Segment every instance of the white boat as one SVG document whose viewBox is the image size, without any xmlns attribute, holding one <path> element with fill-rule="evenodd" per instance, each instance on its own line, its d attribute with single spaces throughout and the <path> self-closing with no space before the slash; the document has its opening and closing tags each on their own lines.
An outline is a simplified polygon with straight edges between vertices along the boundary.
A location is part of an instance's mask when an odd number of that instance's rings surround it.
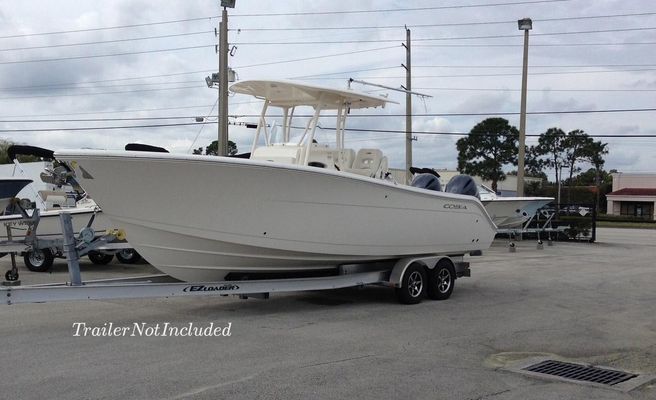
<svg viewBox="0 0 656 400">
<path fill-rule="evenodd" d="M 506 197 L 497 195 L 491 188 L 481 184 L 478 188 L 480 199 L 492 219 L 499 229 L 504 229 L 520 227 L 537 213 L 539 209 L 554 201 L 554 198 L 548 197 Z"/>
<path fill-rule="evenodd" d="M 9 204 L 12 199 L 16 197 L 19 192 L 27 185 L 33 181 L 30 179 L 10 177 L 5 178 L 0 178 L 0 214 L 2 214 Z"/>
<path fill-rule="evenodd" d="M 41 213 L 37 231 L 39 238 L 46 239 L 54 239 L 62 236 L 62 230 L 59 219 L 59 214 L 63 211 L 70 213 L 72 217 L 74 230 L 76 234 L 89 223 L 90 218 L 95 215 L 92 227 L 99 232 L 110 228 L 109 220 L 102 215 L 100 208 L 77 184 L 70 172 L 63 166 L 53 167 L 53 151 L 38 147 L 22 145 L 12 145 L 7 150 L 9 159 L 14 162 L 14 174 L 23 175 L 19 178 L 5 178 L 25 181 L 29 184 L 33 183 L 31 177 L 17 160 L 17 155 L 31 155 L 50 160 L 43 171 L 37 172 L 33 171 L 32 174 L 38 174 L 40 179 L 51 190 L 38 190 L 32 187 L 32 200 Z M 13 239 L 18 240 L 24 239 L 26 228 L 19 225 L 11 226 Z M 0 232 L 0 240 L 6 240 L 6 232 Z M 21 189 L 28 185 L 24 184 Z"/>
<path fill-rule="evenodd" d="M 97 236 L 102 235 L 112 227 L 108 218 L 104 216 L 100 208 L 93 199 L 89 198 L 62 165 L 53 169 L 51 164 L 46 170 L 40 173 L 40 179 L 57 190 L 33 190 L 35 204 L 39 209 L 39 218 L 36 233 L 39 240 L 55 240 L 63 238 L 60 216 L 62 212 L 68 213 L 71 217 L 74 233 L 77 237 L 81 230 L 90 224 Z M 63 256 L 61 248 L 33 249 L 24 255 L 25 263 L 30 270 L 37 271 L 44 271 L 49 269 L 55 257 Z M 19 173 L 25 174 L 20 163 L 16 161 L 16 155 L 21 154 L 35 155 L 53 160 L 53 151 L 32 146 L 14 145 L 8 148 L 9 158 L 15 163 Z M 23 241 L 28 231 L 29 226 L 16 222 L 18 211 L 10 209 L 0 218 L 0 222 L 7 221 L 15 221 L 9 224 L 13 241 Z M 104 265 L 113 259 L 113 252 L 96 251 L 90 253 L 89 258 L 95 263 Z M 131 249 L 121 249 L 116 255 L 122 263 L 132 263 L 138 261 L 141 257 Z M 0 182 L 10 180 L 27 182 L 19 190 L 28 185 L 33 183 L 33 179 L 19 178 L 3 178 Z M 7 233 L 4 228 L 0 233 L 0 241 L 8 240 Z"/>
<path fill-rule="evenodd" d="M 345 117 L 350 110 L 384 106 L 387 99 L 348 90 L 339 90 L 283 81 L 243 81 L 232 86 L 232 92 L 248 94 L 265 100 L 249 159 L 238 158 L 158 153 L 87 150 L 64 150 L 56 152 L 56 157 L 74 169 L 79 182 L 96 200 L 114 224 L 125 228 L 128 240 L 147 261 L 163 272 L 183 281 L 221 281 L 230 273 L 301 271 L 331 269 L 343 264 L 389 260 L 418 255 L 463 254 L 488 248 L 495 236 L 495 227 L 480 201 L 475 197 L 434 191 L 397 184 L 386 179 L 387 160 L 378 149 L 360 149 L 357 153 L 344 147 Z M 319 116 L 324 111 L 332 111 L 337 118 L 336 147 L 313 144 Z M 313 116 L 299 137 L 292 141 L 292 117 L 295 109 L 302 106 L 314 107 Z M 282 109 L 281 141 L 275 144 L 267 127 L 266 112 L 271 106 Z M 122 191 L 114 190 L 120 182 Z"/>
</svg>

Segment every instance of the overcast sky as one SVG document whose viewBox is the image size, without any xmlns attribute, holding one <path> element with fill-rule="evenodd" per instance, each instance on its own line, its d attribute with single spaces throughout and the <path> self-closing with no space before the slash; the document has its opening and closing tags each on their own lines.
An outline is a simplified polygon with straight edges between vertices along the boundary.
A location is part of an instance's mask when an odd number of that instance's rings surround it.
<svg viewBox="0 0 656 400">
<path fill-rule="evenodd" d="M 404 24 L 412 30 L 413 89 L 434 96 L 424 101 L 414 98 L 413 113 L 435 115 L 414 117 L 414 130 L 421 132 L 467 132 L 483 118 L 519 112 L 523 36 L 515 20 L 526 16 L 535 19 L 530 39 L 528 112 L 656 108 L 656 14 L 656 3 L 646 0 L 568 0 L 509 5 L 498 5 L 522 0 L 312 1 L 273 1 L 237 0 L 236 8 L 230 10 L 229 41 L 237 47 L 229 61 L 241 80 L 299 78 L 311 84 L 345 88 L 349 76 L 394 87 L 405 84 Z M 140 0 L 93 1 L 24 1 L 0 1 L 0 138 L 50 148 L 95 148 L 122 149 L 126 143 L 136 141 L 164 146 L 175 152 L 189 152 L 190 148 L 204 146 L 216 138 L 216 125 L 100 130 L 62 131 L 57 128 L 77 128 L 194 123 L 194 116 L 216 115 L 217 91 L 206 86 L 203 78 L 218 67 L 213 29 L 218 25 L 218 0 L 193 0 L 160 2 Z M 538 134 L 553 126 L 566 130 L 581 129 L 591 135 L 656 135 L 655 111 L 528 115 L 527 134 Z M 626 138 L 597 138 L 610 143 L 606 168 L 639 172 L 656 171 L 656 138 Z M 418 134 L 414 147 L 414 165 L 447 168 L 456 167 L 455 136 Z M 405 118 L 391 115 L 405 113 L 404 95 L 389 91 L 389 98 L 398 102 L 382 110 L 359 110 L 354 112 L 378 117 L 350 117 L 346 126 L 403 131 Z M 380 147 L 388 154 L 392 168 L 404 166 L 404 135 L 395 133 L 365 134 L 351 131 L 347 136 L 347 147 Z M 243 116 L 234 121 L 253 121 L 251 115 L 259 112 L 259 104 L 244 96 L 230 97 L 230 114 Z M 231 137 L 242 151 L 247 151 L 253 131 L 231 126 Z M 283 63 L 275 62 L 343 53 L 349 54 Z M 290 13 L 341 11 L 335 14 L 294 15 Z M 519 115 L 502 115 L 518 127 Z M 334 127 L 334 120 L 325 117 L 321 126 Z M 323 27 L 361 29 L 292 30 Z M 457 116 L 453 113 L 484 114 L 477 116 Z M 112 29 L 96 29 L 127 25 L 143 25 Z M 318 138 L 327 142 L 332 136 L 327 133 Z M 358 85 L 358 90 L 369 91 L 375 88 Z M 343 13 L 356 10 L 385 12 Z M 180 117 L 173 119 L 143 119 L 156 117 Z M 86 119 L 107 119 L 103 121 L 71 121 Z M 28 132 L 35 129 L 50 129 L 46 132 Z M 82 32 L 46 34 L 74 30 Z M 186 19 L 193 21 L 158 23 Z M 453 5 L 474 7 L 448 8 Z"/>
</svg>

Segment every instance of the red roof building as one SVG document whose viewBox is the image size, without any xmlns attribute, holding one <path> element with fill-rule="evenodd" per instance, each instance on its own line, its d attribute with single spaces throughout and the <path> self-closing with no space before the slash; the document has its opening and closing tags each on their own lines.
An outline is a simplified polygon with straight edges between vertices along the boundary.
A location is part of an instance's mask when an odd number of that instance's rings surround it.
<svg viewBox="0 0 656 400">
<path fill-rule="evenodd" d="M 607 195 L 607 206 L 608 214 L 656 219 L 654 210 L 656 210 L 656 174 L 612 173 L 613 181 L 613 191 Z"/>
</svg>

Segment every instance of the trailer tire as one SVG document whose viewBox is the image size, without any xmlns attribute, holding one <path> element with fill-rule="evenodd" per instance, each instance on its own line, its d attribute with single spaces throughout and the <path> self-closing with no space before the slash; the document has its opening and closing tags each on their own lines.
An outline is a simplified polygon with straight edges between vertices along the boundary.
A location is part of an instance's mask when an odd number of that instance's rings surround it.
<svg viewBox="0 0 656 400">
<path fill-rule="evenodd" d="M 24 256 L 24 262 L 26 266 L 30 271 L 37 272 L 45 272 L 49 270 L 53 265 L 54 257 L 51 250 L 47 248 L 42 249 L 34 249 L 25 253 Z"/>
<path fill-rule="evenodd" d="M 405 304 L 415 304 L 420 303 L 426 291 L 427 281 L 426 273 L 424 267 L 416 263 L 414 263 L 408 266 L 401 280 L 401 287 L 396 288 L 396 294 L 400 303 Z"/>
<path fill-rule="evenodd" d="M 429 298 L 435 300 L 445 300 L 449 298 L 453 292 L 456 276 L 455 268 L 451 262 L 447 260 L 442 260 L 432 269 L 428 273 L 428 282 L 427 293 Z"/>
<path fill-rule="evenodd" d="M 120 263 L 127 264 L 133 264 L 137 262 L 143 258 L 139 254 L 135 249 L 122 249 L 116 253 L 116 257 Z"/>
<path fill-rule="evenodd" d="M 93 263 L 97 265 L 105 265 L 111 262 L 114 257 L 112 254 L 107 254 L 101 253 L 97 251 L 91 251 L 88 253 L 88 257 L 91 261 Z"/>
</svg>

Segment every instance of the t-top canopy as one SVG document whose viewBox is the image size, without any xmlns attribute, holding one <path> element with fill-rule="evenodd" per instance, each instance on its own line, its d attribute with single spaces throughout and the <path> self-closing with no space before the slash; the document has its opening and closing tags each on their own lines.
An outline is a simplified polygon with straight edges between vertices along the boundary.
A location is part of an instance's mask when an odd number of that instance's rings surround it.
<svg viewBox="0 0 656 400">
<path fill-rule="evenodd" d="M 309 106 L 317 106 L 321 100 L 321 108 L 326 110 L 337 109 L 348 103 L 351 109 L 366 108 L 383 106 L 387 103 L 396 103 L 379 96 L 375 96 L 350 90 L 344 90 L 279 80 L 250 80 L 239 82 L 231 86 L 230 90 L 235 93 L 245 94 L 270 101 L 271 105 L 280 107 Z"/>
</svg>

